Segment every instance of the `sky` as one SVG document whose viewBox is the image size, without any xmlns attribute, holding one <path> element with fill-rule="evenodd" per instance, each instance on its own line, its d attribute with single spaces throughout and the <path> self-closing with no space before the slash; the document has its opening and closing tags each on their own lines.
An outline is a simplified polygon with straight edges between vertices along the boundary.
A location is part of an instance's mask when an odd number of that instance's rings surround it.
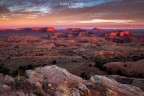
<svg viewBox="0 0 144 96">
<path fill-rule="evenodd" d="M 24 27 L 44 27 L 48 26 L 57 27 L 84 27 L 88 28 L 88 27 L 115 28 L 144 28 L 144 0 L 0 0 L 0 27 L 3 28 Z"/>
</svg>

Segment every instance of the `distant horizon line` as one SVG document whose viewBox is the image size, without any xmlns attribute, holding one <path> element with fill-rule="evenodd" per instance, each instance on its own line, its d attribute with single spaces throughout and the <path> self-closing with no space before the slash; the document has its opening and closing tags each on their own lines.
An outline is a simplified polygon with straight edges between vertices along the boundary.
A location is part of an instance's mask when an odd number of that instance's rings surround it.
<svg viewBox="0 0 144 96">
<path fill-rule="evenodd" d="M 31 26 L 27 27 L 29 26 L 21 27 L 11 27 L 13 26 L 9 27 L 1 27 L 0 25 L 0 29 L 11 29 L 24 28 L 40 28 L 53 27 L 56 29 L 60 29 L 71 28 L 75 28 L 88 29 L 98 28 L 99 29 L 144 29 L 144 28 L 132 28 L 128 27 L 130 28 L 120 27 L 114 27 L 116 28 L 112 27 L 78 27 L 70 26 L 72 27 L 68 26 L 70 27 L 65 27 L 51 26 Z"/>
</svg>

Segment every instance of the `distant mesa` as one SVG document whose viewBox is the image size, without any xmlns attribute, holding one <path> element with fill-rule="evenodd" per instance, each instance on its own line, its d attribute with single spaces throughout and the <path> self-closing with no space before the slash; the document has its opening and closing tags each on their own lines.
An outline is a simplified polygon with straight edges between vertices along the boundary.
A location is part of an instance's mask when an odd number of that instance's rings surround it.
<svg viewBox="0 0 144 96">
<path fill-rule="evenodd" d="M 104 30 L 101 28 L 93 28 L 92 30 L 94 31 L 101 32 Z"/>
<path fill-rule="evenodd" d="M 46 30 L 49 32 L 55 32 L 55 28 L 53 27 L 48 27 Z"/>
<path fill-rule="evenodd" d="M 44 27 L 46 28 L 38 27 L 35 27 L 31 28 L 31 31 L 42 32 L 55 32 L 55 28 L 53 27 Z"/>
<path fill-rule="evenodd" d="M 30 29 L 31 31 L 42 32 L 55 32 L 55 28 L 53 27 L 43 27 L 45 28 L 41 27 L 34 27 Z M 26 27 L 25 29 L 27 29 Z"/>
<path fill-rule="evenodd" d="M 10 29 L 0 28 L 0 31 L 6 31 L 10 32 L 8 31 L 13 32 L 17 31 L 20 32 L 18 31 L 27 32 L 32 32 L 30 31 L 37 32 L 55 32 L 56 31 L 54 27 L 32 27 L 30 28 L 20 28 Z"/>
<path fill-rule="evenodd" d="M 79 28 L 67 28 L 64 30 L 69 31 L 81 31 L 81 29 Z"/>
<path fill-rule="evenodd" d="M 132 37 L 132 32 L 129 30 L 119 30 L 121 31 L 117 31 L 106 33 L 105 34 L 105 38 L 106 40 L 110 40 L 117 43 L 128 43 L 133 42 Z"/>
<path fill-rule="evenodd" d="M 129 30 L 121 30 L 123 31 L 118 31 L 107 33 L 105 33 L 105 37 L 119 37 L 132 36 L 132 32 Z"/>
</svg>

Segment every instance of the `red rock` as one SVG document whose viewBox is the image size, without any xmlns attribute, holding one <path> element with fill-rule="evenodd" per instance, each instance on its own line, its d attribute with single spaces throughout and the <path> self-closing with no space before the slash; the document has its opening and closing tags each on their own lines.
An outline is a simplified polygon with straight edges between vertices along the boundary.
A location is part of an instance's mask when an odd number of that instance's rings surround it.
<svg viewBox="0 0 144 96">
<path fill-rule="evenodd" d="M 106 32 L 105 37 L 120 37 L 131 36 L 132 34 L 130 30 L 124 30 L 122 31 L 118 31 L 107 33 Z"/>
<path fill-rule="evenodd" d="M 47 31 L 52 32 L 56 31 L 55 30 L 55 28 L 53 27 L 49 27 L 48 26 Z"/>
</svg>

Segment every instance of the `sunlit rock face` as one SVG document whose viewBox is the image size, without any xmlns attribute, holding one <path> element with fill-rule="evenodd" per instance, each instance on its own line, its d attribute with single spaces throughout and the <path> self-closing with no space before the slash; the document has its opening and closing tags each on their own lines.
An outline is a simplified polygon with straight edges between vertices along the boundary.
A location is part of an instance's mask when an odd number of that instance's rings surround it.
<svg viewBox="0 0 144 96">
<path fill-rule="evenodd" d="M 121 37 L 132 36 L 132 34 L 130 30 L 124 30 L 122 31 L 118 31 L 107 33 L 106 32 L 105 37 Z"/>
<path fill-rule="evenodd" d="M 107 33 L 105 33 L 105 39 L 108 40 L 118 43 L 129 43 L 133 42 L 133 40 L 131 36 L 132 36 L 132 34 L 130 30 L 121 30 L 123 31 L 118 31 Z"/>
<path fill-rule="evenodd" d="M 55 32 L 55 28 L 53 27 L 48 27 L 46 30 L 49 32 Z"/>
</svg>

